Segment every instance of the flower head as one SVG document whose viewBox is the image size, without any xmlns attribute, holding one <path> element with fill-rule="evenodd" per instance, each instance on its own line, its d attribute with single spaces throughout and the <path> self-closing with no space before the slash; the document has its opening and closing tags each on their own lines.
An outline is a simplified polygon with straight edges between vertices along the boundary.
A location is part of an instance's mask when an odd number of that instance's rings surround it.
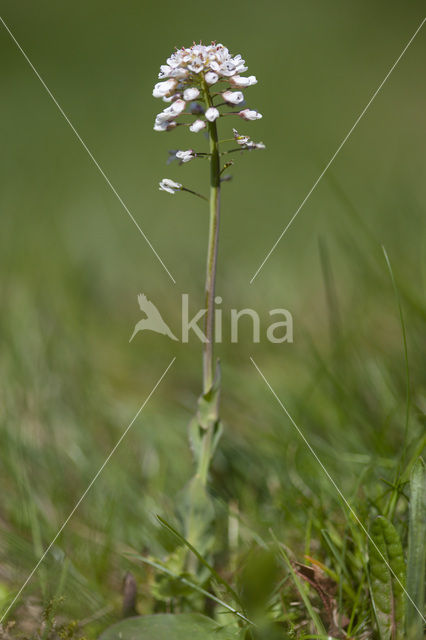
<svg viewBox="0 0 426 640">
<path fill-rule="evenodd" d="M 231 140 L 218 140 L 218 119 L 227 116 L 234 118 L 238 116 L 247 121 L 261 119 L 262 115 L 254 109 L 242 108 L 245 103 L 245 96 L 242 90 L 257 83 L 256 77 L 240 75 L 248 70 L 240 54 L 232 56 L 228 49 L 221 44 L 212 43 L 211 45 L 195 44 L 191 47 L 178 49 L 167 59 L 167 64 L 160 66 L 159 81 L 154 85 L 153 96 L 169 104 L 155 117 L 154 130 L 159 132 L 168 131 L 180 125 L 189 128 L 190 132 L 195 133 L 208 129 L 210 140 L 210 151 L 186 149 L 169 152 L 169 162 L 177 158 L 180 165 L 185 164 L 196 158 L 203 158 L 210 162 L 211 170 L 215 172 L 217 184 L 230 178 L 221 174 L 233 163 L 226 161 L 222 167 L 220 145 Z M 238 147 L 229 151 L 262 149 L 266 146 L 261 142 L 253 142 L 249 136 L 240 134 L 233 128 L 234 139 Z M 193 194 L 204 199 L 204 196 L 168 178 L 164 178 L 159 184 L 159 189 L 173 194 L 180 190 Z M 217 83 L 221 83 L 218 89 L 210 88 Z"/>
<path fill-rule="evenodd" d="M 209 73 L 213 73 L 220 77 L 228 78 L 246 71 L 245 62 L 240 55 L 233 57 L 225 46 L 219 43 L 215 43 L 205 46 L 200 43 L 188 48 L 183 47 L 175 51 L 168 59 L 166 65 L 162 65 L 159 77 L 161 79 L 167 78 L 186 79 L 190 76 Z"/>
<path fill-rule="evenodd" d="M 182 185 L 170 179 L 166 178 L 163 178 L 159 184 L 159 190 L 162 190 L 167 192 L 173 194 L 177 191 L 182 190 Z"/>
<path fill-rule="evenodd" d="M 228 84 L 221 91 L 224 101 L 230 105 L 241 105 L 244 101 L 244 94 L 238 90 L 232 90 L 250 86 L 257 83 L 255 76 L 241 76 L 247 69 L 245 63 L 240 54 L 233 56 L 225 46 L 219 43 L 212 42 L 210 45 L 194 44 L 190 47 L 177 49 L 167 60 L 167 64 L 161 65 L 159 76 L 160 81 L 154 87 L 153 96 L 171 104 L 157 115 L 154 127 L 155 131 L 167 131 L 176 126 L 175 120 L 185 111 L 185 115 L 189 114 L 204 115 L 204 109 L 200 102 L 193 102 L 199 99 L 206 103 L 206 93 L 211 85 L 220 82 Z M 221 114 L 211 101 L 205 105 L 205 119 L 210 122 L 214 122 Z M 190 125 L 190 131 L 195 132 L 201 130 L 201 125 L 196 121 Z M 249 115 L 257 112 L 246 110 L 239 114 L 247 119 L 255 119 Z M 243 115 L 247 112 L 248 116 Z"/>
</svg>

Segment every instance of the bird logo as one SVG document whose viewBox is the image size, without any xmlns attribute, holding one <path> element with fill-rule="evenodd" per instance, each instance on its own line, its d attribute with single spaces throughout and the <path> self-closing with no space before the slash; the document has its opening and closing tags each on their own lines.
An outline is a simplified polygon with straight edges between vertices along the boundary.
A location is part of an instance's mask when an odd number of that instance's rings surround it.
<svg viewBox="0 0 426 640">
<path fill-rule="evenodd" d="M 167 336 L 173 340 L 178 342 L 178 338 L 173 333 L 163 319 L 160 313 L 154 304 L 143 294 L 138 294 L 138 300 L 139 306 L 141 310 L 147 317 L 142 319 L 135 325 L 134 331 L 129 341 L 130 343 L 139 331 L 150 330 Z"/>
</svg>

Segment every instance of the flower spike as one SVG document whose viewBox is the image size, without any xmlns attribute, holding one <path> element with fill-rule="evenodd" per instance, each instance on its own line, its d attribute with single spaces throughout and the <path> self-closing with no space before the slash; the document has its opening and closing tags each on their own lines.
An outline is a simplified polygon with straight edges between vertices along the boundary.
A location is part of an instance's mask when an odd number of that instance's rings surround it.
<svg viewBox="0 0 426 640">
<path fill-rule="evenodd" d="M 223 44 L 213 42 L 209 45 L 194 42 L 192 46 L 177 48 L 160 68 L 159 79 L 153 90 L 153 96 L 169 104 L 155 117 L 154 130 L 160 132 L 168 132 L 180 125 L 188 128 L 191 133 L 205 132 L 210 142 L 210 152 L 200 150 L 196 152 L 192 149 L 183 149 L 171 152 L 168 162 L 177 159 L 180 165 L 186 164 L 195 158 L 209 159 L 212 175 L 212 185 L 220 185 L 222 173 L 231 164 L 220 162 L 222 156 L 239 151 L 266 149 L 263 142 L 253 142 L 248 135 L 241 135 L 234 129 L 234 136 L 219 142 L 218 131 L 218 123 L 222 116 L 237 116 L 247 121 L 259 120 L 263 117 L 258 111 L 248 108 L 242 108 L 245 103 L 245 96 L 242 90 L 258 83 L 254 75 L 247 76 L 241 75 L 248 70 L 244 60 L 240 54 L 233 56 Z M 203 196 L 184 187 L 179 183 L 169 179 L 162 179 L 159 189 L 174 194 L 177 190 L 187 191 L 203 198 Z M 225 150 L 219 149 L 223 142 L 236 141 L 236 148 Z M 211 87 L 219 82 L 220 86 L 216 91 Z"/>
</svg>

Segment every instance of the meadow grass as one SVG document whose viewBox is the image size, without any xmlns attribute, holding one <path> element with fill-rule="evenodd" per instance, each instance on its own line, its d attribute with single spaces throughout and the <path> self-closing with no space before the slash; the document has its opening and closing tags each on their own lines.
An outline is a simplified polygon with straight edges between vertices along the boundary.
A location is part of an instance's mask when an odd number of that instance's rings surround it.
<svg viewBox="0 0 426 640">
<path fill-rule="evenodd" d="M 375 540 L 384 554 L 390 551 L 385 537 L 400 536 L 409 591 L 421 602 L 423 507 L 421 496 L 426 377 L 424 363 L 425 281 L 423 205 L 426 195 L 420 172 L 424 146 L 424 90 L 411 80 L 423 69 L 422 47 L 416 48 L 318 190 L 256 284 L 247 284 L 268 246 L 290 216 L 417 23 L 416 6 L 388 8 L 391 28 L 382 42 L 383 14 L 380 3 L 341 9 L 328 2 L 266 11 L 257 6 L 245 15 L 228 6 L 229 26 L 218 13 L 207 31 L 194 16 L 184 25 L 167 24 L 158 35 L 156 8 L 132 8 L 117 17 L 108 2 L 66 14 L 54 5 L 39 11 L 28 4 L 24 20 L 12 3 L 4 10 L 49 80 L 151 237 L 156 238 L 179 284 L 174 289 L 81 150 L 6 38 L 1 44 L 8 70 L 0 109 L 6 153 L 2 154 L 1 304 L 0 417 L 0 605 L 4 611 L 173 356 L 174 366 L 7 617 L 17 624 L 3 634 L 7 637 L 97 637 L 126 613 L 199 612 L 226 624 L 231 637 L 291 638 L 338 637 L 336 623 L 352 638 L 388 637 L 377 575 L 384 575 L 385 602 L 401 600 L 397 581 L 383 567 L 354 518 L 249 360 L 251 354 L 369 532 L 379 514 L 393 526 L 375 525 Z M 212 557 L 195 559 L 193 572 L 176 576 L 172 565 L 187 548 L 179 515 L 180 491 L 192 477 L 193 463 L 188 444 L 188 427 L 200 390 L 201 357 L 198 340 L 182 346 L 150 333 L 127 344 L 138 315 L 136 295 L 142 290 L 158 304 L 173 328 L 178 326 L 181 291 L 201 301 L 207 223 L 194 199 L 164 203 L 154 186 L 163 173 L 163 151 L 150 128 L 154 106 L 147 98 L 159 64 L 170 44 L 218 37 L 243 51 L 265 88 L 256 94 L 257 106 L 266 116 L 255 128 L 269 149 L 263 158 L 245 158 L 226 189 L 218 286 L 224 309 L 252 306 L 266 319 L 268 309 L 284 305 L 296 319 L 294 345 L 253 344 L 248 326 L 236 345 L 225 336 L 217 351 L 222 363 L 224 433 L 208 479 L 215 512 Z M 419 635 L 418 613 L 407 605 L 405 621 L 398 615 L 398 633 Z M 278 60 L 286 91 L 278 101 L 271 60 Z M 139 23 L 151 33 L 141 45 Z M 392 565 L 400 576 L 400 558 L 392 558 Z M 139 84 L 142 60 L 149 68 Z M 194 185 L 205 173 L 196 167 Z"/>
<path fill-rule="evenodd" d="M 160 371 L 158 366 L 142 368 L 136 356 L 129 367 L 103 318 L 115 312 L 106 296 L 100 303 L 101 314 L 92 305 L 83 277 L 74 273 L 75 305 L 59 286 L 47 301 L 42 291 L 11 290 L 9 301 L 17 316 L 3 315 L 1 322 L 8 349 L 2 361 L 2 376 L 9 381 L 9 392 L 4 395 L 1 431 L 2 535 L 2 598 L 6 604 L 74 505 Z M 216 510 L 214 557 L 215 570 L 240 593 L 244 576 L 259 554 L 275 558 L 263 584 L 256 575 L 256 597 L 264 601 L 269 617 L 294 637 L 312 637 L 327 625 L 327 616 L 319 594 L 295 574 L 289 559 L 308 565 L 311 557 L 331 581 L 334 604 L 344 617 L 350 637 L 365 637 L 375 626 L 369 583 L 367 539 L 248 360 L 246 346 L 222 346 L 225 434 L 212 466 L 210 487 Z M 327 327 L 303 327 L 305 350 L 295 358 L 289 347 L 278 362 L 270 344 L 256 345 L 255 355 L 276 391 L 367 528 L 378 513 L 387 516 L 397 527 L 407 554 L 409 510 L 408 476 L 424 445 L 421 390 L 425 378 L 420 345 L 425 312 L 411 286 L 394 275 L 406 320 L 411 384 L 409 426 L 405 437 L 407 385 L 403 337 L 392 280 L 379 245 L 357 267 L 369 271 L 361 286 L 381 301 L 387 313 L 376 312 L 363 327 L 361 311 L 347 305 L 333 275 L 331 251 L 322 248 L 324 306 L 328 311 L 332 340 L 327 344 Z M 195 360 L 178 368 L 164 383 L 60 538 L 10 615 L 25 629 L 35 623 L 52 598 L 62 597 L 59 617 L 81 622 L 84 635 L 90 638 L 121 617 L 123 576 L 129 570 L 138 582 L 138 611 L 144 615 L 154 611 L 205 610 L 208 600 L 191 587 L 168 589 L 140 557 L 165 558 L 182 544 L 156 520 L 157 513 L 180 529 L 176 513 L 177 489 L 190 479 L 192 463 L 187 444 L 187 426 L 198 388 L 191 371 Z M 200 585 L 231 605 L 237 605 L 216 580 L 205 576 Z M 145 342 L 145 358 L 167 359 L 159 336 Z M 107 384 L 99 372 L 104 358 L 115 363 Z M 89 335 L 81 342 L 82 315 Z M 120 392 L 111 395 L 111 385 Z"/>
</svg>

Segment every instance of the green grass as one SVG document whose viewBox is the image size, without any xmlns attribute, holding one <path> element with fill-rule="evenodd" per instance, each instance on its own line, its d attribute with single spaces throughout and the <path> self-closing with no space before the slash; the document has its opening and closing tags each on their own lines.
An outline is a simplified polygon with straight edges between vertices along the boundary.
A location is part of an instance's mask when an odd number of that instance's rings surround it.
<svg viewBox="0 0 426 640">
<path fill-rule="evenodd" d="M 5 126 L 0 247 L 2 355 L 0 361 L 0 609 L 5 609 L 174 355 L 176 362 L 10 612 L 11 637 L 32 637 L 48 618 L 40 637 L 56 636 L 52 627 L 79 621 L 73 636 L 94 638 L 122 616 L 124 576 L 130 571 L 136 580 L 138 613 L 195 612 L 207 614 L 247 640 L 320 637 L 337 621 L 351 638 L 379 637 L 387 612 L 377 613 L 367 539 L 248 358 L 252 356 L 368 530 L 379 514 L 392 524 L 401 541 L 409 591 L 420 607 L 422 504 L 418 494 L 426 408 L 424 210 L 426 191 L 420 172 L 424 154 L 424 89 L 414 79 L 423 73 L 424 36 L 418 39 L 253 286 L 249 279 L 420 21 L 422 6 L 389 6 L 385 26 L 380 2 L 340 8 L 331 2 L 253 6 L 247 14 L 232 6 L 214 16 L 208 26 L 183 2 L 188 19 L 179 24 L 165 22 L 159 34 L 157 11 L 128 1 L 119 12 L 113 3 L 76 3 L 72 12 L 48 3 L 24 3 L 25 12 L 6 2 L 2 13 L 178 280 L 173 286 L 5 34 L 0 33 L 5 75 L 0 115 Z M 248 331 L 238 344 L 221 344 L 223 434 L 208 484 L 215 511 L 212 552 L 183 577 L 175 570 L 186 549 L 179 512 L 181 492 L 194 473 L 187 432 L 200 390 L 200 343 L 176 344 L 161 336 L 145 334 L 127 344 L 138 315 L 136 296 L 141 290 L 157 303 L 172 326 L 178 328 L 181 292 L 189 292 L 194 307 L 201 301 L 207 220 L 197 201 L 156 193 L 156 181 L 166 175 L 180 179 L 180 168 L 164 166 L 167 150 L 183 141 L 152 134 L 151 127 L 157 104 L 149 99 L 157 68 L 171 48 L 201 38 L 217 38 L 245 55 L 260 84 L 253 88 L 253 105 L 266 115 L 248 132 L 269 146 L 264 155 L 241 158 L 224 190 L 218 290 L 225 310 L 251 306 L 267 320 L 269 308 L 284 306 L 294 314 L 294 345 L 251 344 Z M 203 185 L 205 165 L 188 168 L 188 186 Z M 415 608 L 405 605 L 407 630 L 419 630 Z M 232 614 L 236 608 L 257 627 Z M 284 84 L 277 95 L 277 74 Z M 393 276 L 382 253 L 385 246 Z"/>
</svg>

